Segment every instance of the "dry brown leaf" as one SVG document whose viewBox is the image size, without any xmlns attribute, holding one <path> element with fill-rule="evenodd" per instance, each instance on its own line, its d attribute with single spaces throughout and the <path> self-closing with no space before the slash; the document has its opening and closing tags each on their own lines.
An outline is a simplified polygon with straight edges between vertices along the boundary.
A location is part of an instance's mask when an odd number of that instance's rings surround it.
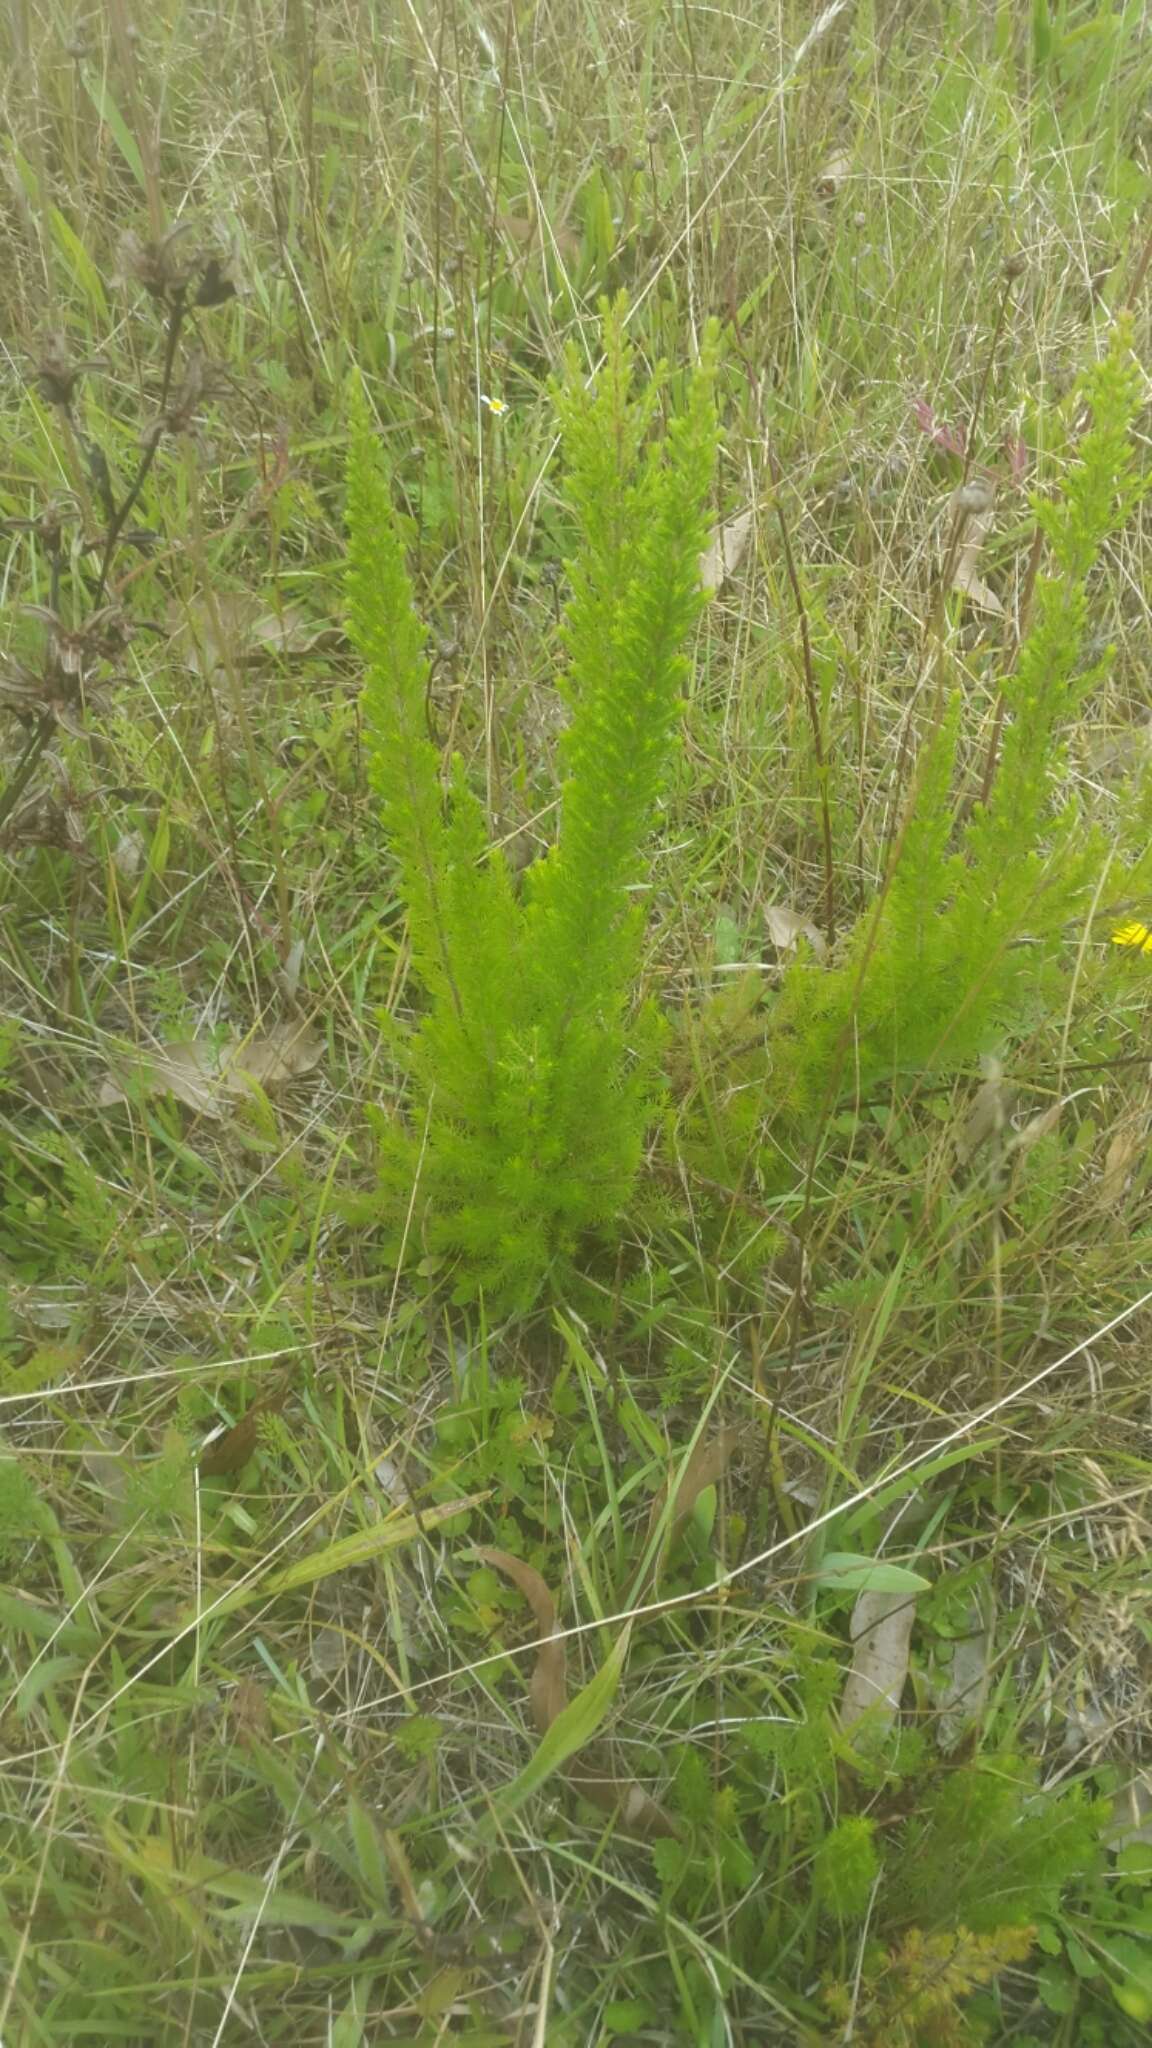
<svg viewBox="0 0 1152 2048">
<path fill-rule="evenodd" d="M 1132 1172 L 1148 1144 L 1148 1112 L 1143 1108 L 1133 1116 L 1124 1119 L 1114 1134 L 1107 1148 L 1100 1184 L 1100 1197 L 1107 1207 L 1119 1206 L 1126 1194 Z"/>
<path fill-rule="evenodd" d="M 571 264 L 580 256 L 582 244 L 580 234 L 567 226 L 550 224 L 541 238 L 544 248 L 556 252 L 564 264 Z M 524 214 L 505 212 L 501 217 L 501 228 L 510 241 L 526 249 L 531 248 L 540 233 L 536 214 L 530 211 Z"/>
<path fill-rule="evenodd" d="M 226 1476 L 240 1470 L 253 1454 L 257 1445 L 260 1417 L 280 1411 L 289 1391 L 286 1380 L 255 1400 L 235 1423 L 209 1439 L 199 1459 L 199 1470 L 202 1477 Z"/>
<path fill-rule="evenodd" d="M 254 649 L 264 648 L 282 655 L 300 655 L 333 650 L 342 644 L 343 636 L 339 628 L 316 620 L 295 605 L 287 604 L 278 611 L 262 612 L 249 626 L 249 637 Z"/>
<path fill-rule="evenodd" d="M 1118 1848 L 1135 1845 L 1152 1846 L 1152 1777 L 1147 1770 L 1139 1770 L 1115 1793 L 1111 1819 L 1107 1831 L 1110 1846 Z"/>
<path fill-rule="evenodd" d="M 134 1093 L 172 1095 L 198 1114 L 218 1119 L 224 1117 L 232 1104 L 243 1098 L 249 1081 L 267 1090 L 300 1077 L 317 1065 L 324 1043 L 309 1026 L 294 1022 L 272 1026 L 268 1032 L 219 1042 L 208 1039 L 172 1042 L 154 1053 L 130 1054 L 115 1061 L 96 1096 L 101 1107 L 129 1100 Z"/>
<path fill-rule="evenodd" d="M 239 1680 L 230 1702 L 230 1716 L 231 1730 L 236 1741 L 245 1746 L 259 1741 L 268 1734 L 271 1726 L 271 1718 L 267 1692 L 259 1680 L 251 1676 L 245 1676 Z"/>
<path fill-rule="evenodd" d="M 840 1724 L 847 1730 L 865 1714 L 873 1712 L 877 1721 L 891 1721 L 897 1712 L 908 1669 L 911 1633 L 915 1615 L 916 1595 L 903 1592 L 865 1591 L 859 1595 L 852 1614 L 850 1632 L 854 1647 L 853 1661 L 840 1703 Z"/>
<path fill-rule="evenodd" d="M 125 1505 L 128 1497 L 128 1464 L 123 1444 L 112 1431 L 96 1426 L 92 1431 L 95 1442 L 83 1450 L 81 1461 L 89 1476 L 105 1497 L 105 1520 L 115 1519 L 115 1511 Z"/>
<path fill-rule="evenodd" d="M 746 551 L 754 520 L 754 510 L 749 508 L 713 530 L 708 546 L 699 558 L 699 585 L 701 590 L 716 595 L 738 568 Z"/>
<path fill-rule="evenodd" d="M 555 1600 L 540 1573 L 515 1555 L 491 1546 L 477 1546 L 473 1553 L 481 1562 L 508 1575 L 529 1603 L 539 1632 L 536 1664 L 530 1682 L 530 1697 L 534 1720 L 541 1735 L 545 1734 L 567 1703 L 566 1646 L 557 1628 Z M 632 1779 L 619 1777 L 611 1768 L 604 1744 L 595 1744 L 581 1752 L 564 1767 L 563 1776 L 586 1800 L 616 1815 L 620 1824 L 633 1834 L 649 1837 L 678 1833 L 675 1821 Z"/>
<path fill-rule="evenodd" d="M 253 1035 L 238 1045 L 234 1056 L 226 1063 L 225 1072 L 230 1080 L 245 1074 L 267 1090 L 306 1074 L 318 1064 L 323 1050 L 323 1041 L 311 1027 L 298 1021 L 291 1021 L 272 1026 L 267 1032 Z"/>
<path fill-rule="evenodd" d="M 724 1428 L 715 1438 L 698 1440 L 683 1469 L 675 1493 L 666 1541 L 669 1547 L 678 1535 L 701 1493 L 708 1487 L 717 1483 L 725 1471 L 739 1439 L 740 1432 L 734 1428 Z M 668 1497 L 668 1490 L 665 1486 L 654 1500 L 650 1524 L 650 1533 L 656 1529 L 662 1517 Z"/>
<path fill-rule="evenodd" d="M 999 597 L 978 575 L 977 564 L 992 521 L 992 510 L 990 505 L 985 509 L 971 514 L 966 520 L 952 576 L 952 587 L 966 596 L 971 603 L 993 615 L 1003 616 L 1005 608 Z"/>
<path fill-rule="evenodd" d="M 975 1609 L 971 1616 L 974 1632 L 955 1640 L 947 1680 L 935 1690 L 934 1701 L 937 1712 L 936 1736 L 938 1746 L 945 1755 L 955 1750 L 969 1729 L 981 1720 L 990 1685 L 991 1634 Z"/>
<path fill-rule="evenodd" d="M 130 1099 L 130 1091 L 138 1090 L 146 1094 L 171 1094 L 198 1113 L 216 1117 L 225 1113 L 219 1095 L 219 1049 L 210 1041 L 175 1041 L 156 1054 L 125 1057 L 117 1061 L 101 1086 L 97 1098 L 101 1107 Z"/>
<path fill-rule="evenodd" d="M 997 1068 L 980 1086 L 956 1139 L 956 1150 L 961 1161 L 968 1162 L 987 1140 L 1004 1129 L 1012 1110 L 1014 1091 L 1006 1085 L 1001 1071 Z"/>
<path fill-rule="evenodd" d="M 1011 1150 L 1015 1153 L 1027 1153 L 1041 1140 L 1057 1128 L 1062 1114 L 1063 1101 L 1058 1101 L 1045 1110 L 1034 1115 L 1012 1139 Z"/>
<path fill-rule="evenodd" d="M 545 1733 L 567 1702 L 566 1653 L 564 1640 L 557 1637 L 555 1601 L 546 1583 L 537 1570 L 512 1554 L 494 1547 L 479 1546 L 474 1553 L 480 1560 L 509 1577 L 522 1593 L 532 1610 L 539 1633 L 537 1657 L 529 1688 L 533 1714 L 539 1733 Z"/>
<path fill-rule="evenodd" d="M 630 1833 L 648 1839 L 677 1836 L 680 1831 L 676 1820 L 634 1780 L 617 1777 L 611 1769 L 583 1768 L 573 1764 L 565 1774 L 572 1787 L 585 1799 L 602 1810 L 615 1814 L 620 1825 Z M 599 1762 L 599 1747 L 584 1753 L 586 1761 L 591 1764 Z"/>
<path fill-rule="evenodd" d="M 268 654 L 300 656 L 336 648 L 343 643 L 340 629 L 313 619 L 299 607 L 289 603 L 276 610 L 267 610 L 256 596 L 241 592 L 217 593 L 212 605 L 197 603 L 189 607 L 175 602 L 169 609 L 175 651 L 187 664 L 206 677 L 227 665 L 253 662 Z"/>
<path fill-rule="evenodd" d="M 795 949 L 801 938 L 807 940 L 818 960 L 827 956 L 827 943 L 825 937 L 808 918 L 784 905 L 774 903 L 765 910 L 765 918 L 770 941 L 781 952 Z"/>
<path fill-rule="evenodd" d="M 827 159 L 817 176 L 815 183 L 815 190 L 818 196 L 825 199 L 835 197 L 850 176 L 852 167 L 851 157 L 847 151 L 838 151 Z"/>
</svg>

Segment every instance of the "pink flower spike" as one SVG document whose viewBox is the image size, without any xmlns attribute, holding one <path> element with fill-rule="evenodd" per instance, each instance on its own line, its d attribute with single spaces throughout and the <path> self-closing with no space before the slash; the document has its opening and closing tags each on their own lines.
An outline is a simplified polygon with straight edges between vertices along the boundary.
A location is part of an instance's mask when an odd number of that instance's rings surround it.
<svg viewBox="0 0 1152 2048">
<path fill-rule="evenodd" d="M 932 442 L 954 456 L 963 459 L 966 446 L 966 434 L 963 425 L 955 428 L 939 420 L 933 408 L 924 399 L 915 399 L 912 404 L 912 413 L 918 427 Z"/>
<path fill-rule="evenodd" d="M 1020 435 L 1007 434 L 1004 441 L 1004 451 L 1008 458 L 1010 479 L 1013 485 L 1019 486 L 1024 482 L 1030 467 L 1030 455 L 1027 445 Z"/>
</svg>

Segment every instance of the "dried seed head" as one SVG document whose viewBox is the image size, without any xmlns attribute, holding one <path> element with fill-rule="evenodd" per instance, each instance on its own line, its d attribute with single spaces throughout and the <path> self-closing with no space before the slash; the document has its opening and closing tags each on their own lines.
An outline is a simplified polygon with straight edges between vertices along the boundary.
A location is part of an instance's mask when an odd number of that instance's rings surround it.
<svg viewBox="0 0 1152 2048">
<path fill-rule="evenodd" d="M 188 301 L 202 310 L 217 306 L 236 296 L 240 288 L 237 255 L 225 230 L 215 223 L 205 230 L 190 221 L 181 221 L 158 240 L 145 240 L 130 230 L 121 238 L 114 282 L 136 281 L 158 302 L 171 305 Z"/>
<path fill-rule="evenodd" d="M 234 254 L 219 255 L 210 252 L 204 260 L 192 301 L 197 307 L 208 308 L 220 305 L 238 294 L 239 287 Z"/>
<path fill-rule="evenodd" d="M 66 338 L 62 332 L 54 331 L 48 337 L 34 368 L 33 376 L 40 393 L 48 403 L 66 410 L 70 409 L 78 380 L 83 375 L 105 370 L 108 366 L 105 359 L 96 357 L 75 361 L 71 357 Z"/>
<path fill-rule="evenodd" d="M 107 605 L 92 614 L 77 627 L 66 627 L 56 612 L 45 606 L 27 605 L 22 608 L 25 615 L 42 621 L 48 630 L 41 675 L 36 682 L 41 695 L 50 700 L 58 696 L 62 689 L 67 697 L 74 696 L 75 688 L 86 680 L 97 666 L 118 659 L 131 640 L 131 627 L 118 605 Z"/>
<path fill-rule="evenodd" d="M 48 553 L 60 552 L 64 523 L 78 517 L 80 508 L 74 498 L 50 499 L 37 516 L 29 518 L 6 518 L 0 522 L 0 531 L 11 533 L 27 533 L 35 537 Z"/>
<path fill-rule="evenodd" d="M 995 485 L 990 479 L 978 475 L 971 478 L 953 493 L 951 502 L 955 513 L 970 516 L 978 515 L 990 510 L 995 498 Z"/>
<path fill-rule="evenodd" d="M 44 707 L 43 679 L 22 662 L 9 656 L 0 666 L 0 704 L 22 719 L 41 712 Z"/>
<path fill-rule="evenodd" d="M 1024 274 L 1028 267 L 1026 258 L 1021 252 L 1016 252 L 1006 260 L 1003 266 L 1002 274 L 1006 282 L 1013 282 Z"/>
<path fill-rule="evenodd" d="M 193 222 L 180 222 L 158 240 L 145 240 L 133 231 L 126 232 L 120 240 L 113 282 L 119 284 L 135 281 L 157 302 L 170 303 L 186 297 L 196 269 L 197 253 L 192 238 L 195 232 Z"/>
<path fill-rule="evenodd" d="M 116 660 L 122 655 L 133 637 L 133 628 L 123 610 L 117 604 L 110 604 L 93 613 L 85 623 L 83 629 L 92 659 L 107 662 Z"/>
<path fill-rule="evenodd" d="M 182 381 L 170 396 L 168 404 L 146 430 L 146 437 L 155 438 L 166 432 L 175 435 L 190 431 L 195 417 L 202 407 L 224 387 L 220 373 L 199 350 L 190 354 Z"/>
</svg>

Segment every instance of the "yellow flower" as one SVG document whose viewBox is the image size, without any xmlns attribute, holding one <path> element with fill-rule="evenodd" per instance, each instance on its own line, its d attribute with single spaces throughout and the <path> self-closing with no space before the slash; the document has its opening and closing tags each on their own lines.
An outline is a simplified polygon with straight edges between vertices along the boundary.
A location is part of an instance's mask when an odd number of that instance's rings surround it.
<svg viewBox="0 0 1152 2048">
<path fill-rule="evenodd" d="M 1152 927 L 1137 920 L 1130 920 L 1113 931 L 1111 941 L 1114 945 L 1135 948 L 1144 954 L 1152 954 Z"/>
<path fill-rule="evenodd" d="M 480 393 L 480 401 L 489 411 L 493 415 L 497 417 L 503 416 L 509 409 L 507 403 L 498 397 L 494 397 L 484 393 Z"/>
</svg>

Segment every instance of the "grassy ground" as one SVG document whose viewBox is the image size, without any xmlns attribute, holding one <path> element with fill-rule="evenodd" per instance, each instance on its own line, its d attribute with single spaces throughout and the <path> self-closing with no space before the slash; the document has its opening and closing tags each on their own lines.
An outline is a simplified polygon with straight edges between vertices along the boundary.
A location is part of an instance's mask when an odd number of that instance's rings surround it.
<svg viewBox="0 0 1152 2048">
<path fill-rule="evenodd" d="M 383 1014 L 408 1006 L 403 931 L 362 766 L 356 672 L 339 624 L 346 375 L 362 369 L 416 533 L 413 565 L 436 656 L 429 720 L 485 787 L 494 837 L 530 856 L 549 834 L 565 530 L 549 383 L 568 350 L 592 365 L 599 295 L 624 287 L 641 351 L 684 361 L 707 315 L 726 325 L 718 522 L 749 512 L 743 556 L 708 609 L 655 871 L 647 976 L 674 1020 L 675 1103 L 704 1100 L 740 1029 L 742 969 L 775 986 L 796 924 L 826 922 L 829 843 L 840 928 L 875 898 L 921 702 L 960 439 L 997 484 L 976 602 L 950 602 L 944 628 L 977 792 L 1031 545 L 1027 489 L 1048 487 L 1075 430 L 1074 380 L 1124 306 L 1147 345 L 1152 43 L 1142 5 L 864 0 L 744 8 L 652 0 L 223 1 L 75 15 L 47 0 L 8 9 L 1 245 L 5 650 L 0 790 L 21 782 L 0 833 L 0 1381 L 4 2042 L 545 2043 L 1136 2043 L 1152 2013 L 1152 1857 L 1139 1831 L 1149 1739 L 1147 1156 L 1151 967 L 1093 927 L 1069 936 L 1067 996 L 984 1071 L 854 1104 L 790 1175 L 661 1140 L 615 1259 L 591 1269 L 586 1297 L 512 1325 L 452 1310 L 430 1271 L 394 1275 L 372 1219 L 373 1121 L 398 1102 Z M 1109 825 L 1119 767 L 1148 745 L 1148 530 L 1136 515 L 1093 586 L 1094 630 L 1117 651 L 1068 747 L 1065 795 Z M 102 592 L 123 611 L 76 655 L 102 687 L 32 755 L 44 698 L 29 683 L 105 559 L 97 540 L 153 449 Z M 216 240 L 218 297 L 177 322 L 141 279 L 140 245 L 181 218 Z M 903 1712 L 872 1741 L 853 1739 L 842 1688 L 866 1677 L 854 1613 Z M 1007 1882 L 1028 1910 L 989 1924 L 981 1904 Z M 818 753 L 800 627 L 813 645 Z M 228 1067 L 240 1039 L 258 1086 Z"/>
</svg>

